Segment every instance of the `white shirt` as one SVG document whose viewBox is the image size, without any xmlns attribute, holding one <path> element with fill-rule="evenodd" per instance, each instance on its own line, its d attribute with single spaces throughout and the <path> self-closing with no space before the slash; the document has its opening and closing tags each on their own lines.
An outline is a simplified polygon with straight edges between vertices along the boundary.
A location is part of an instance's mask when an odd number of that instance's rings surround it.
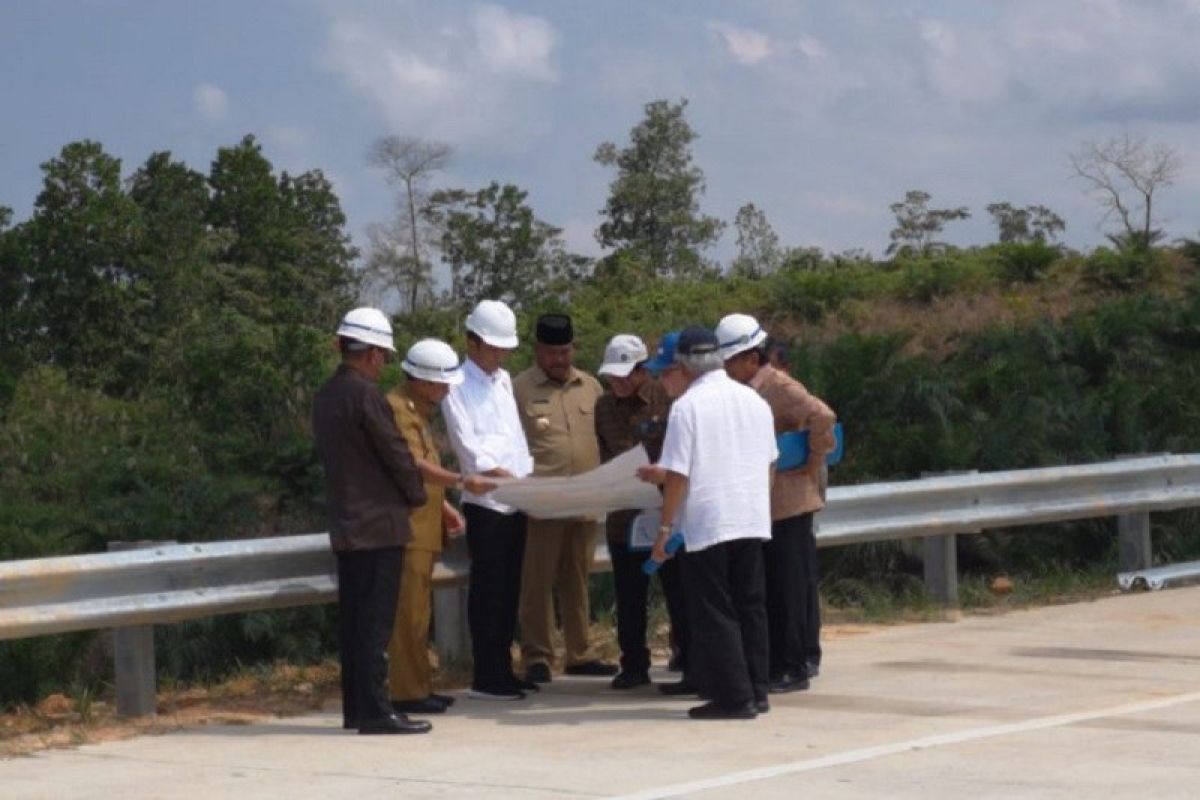
<svg viewBox="0 0 1200 800">
<path fill-rule="evenodd" d="M 745 538 L 770 539 L 771 529 L 770 502 L 770 466 L 778 457 L 771 407 L 752 389 L 730 379 L 722 369 L 699 376 L 672 406 L 659 465 L 689 478 L 688 488 L 674 527 L 682 532 L 688 551 L 698 551 L 723 542 Z"/>
<path fill-rule="evenodd" d="M 498 467 L 505 469 L 516 477 L 525 477 L 533 471 L 533 465 L 519 417 L 509 374 L 502 367 L 489 375 L 468 358 L 463 365 L 464 381 L 452 387 L 441 405 L 450 440 L 463 474 L 482 473 Z M 464 503 L 472 503 L 503 513 L 516 511 L 511 507 L 494 501 L 487 495 L 477 495 L 464 491 L 462 497 Z"/>
</svg>

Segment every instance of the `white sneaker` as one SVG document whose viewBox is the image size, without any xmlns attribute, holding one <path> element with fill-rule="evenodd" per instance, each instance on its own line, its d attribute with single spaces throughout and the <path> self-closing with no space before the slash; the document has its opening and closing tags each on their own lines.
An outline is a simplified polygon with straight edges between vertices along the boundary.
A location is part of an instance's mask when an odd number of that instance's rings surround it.
<svg viewBox="0 0 1200 800">
<path fill-rule="evenodd" d="M 502 701 L 515 701 L 524 699 L 526 696 L 524 692 L 513 690 L 495 690 L 487 691 L 475 688 L 471 688 L 467 695 L 470 698 L 483 700 Z"/>
</svg>

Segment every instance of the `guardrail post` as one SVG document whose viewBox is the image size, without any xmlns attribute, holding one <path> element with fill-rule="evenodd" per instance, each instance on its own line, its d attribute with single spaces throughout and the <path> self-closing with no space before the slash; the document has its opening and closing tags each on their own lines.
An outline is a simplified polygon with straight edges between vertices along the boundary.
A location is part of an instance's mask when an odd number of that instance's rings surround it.
<svg viewBox="0 0 1200 800">
<path fill-rule="evenodd" d="M 434 640 L 441 667 L 451 664 L 464 664 L 469 661 L 471 652 L 467 619 L 467 586 L 465 582 L 434 589 L 433 596 Z M 466 564 L 468 559 L 465 538 L 459 537 L 450 540 L 442 555 L 443 562 L 449 564 Z"/>
<path fill-rule="evenodd" d="M 118 715 L 128 717 L 153 716 L 156 712 L 156 674 L 153 625 L 138 625 L 114 629 L 114 665 L 116 692 L 116 708 Z M 169 543 L 150 541 L 122 542 L 108 542 L 108 550 L 114 552 L 150 548 Z"/>
<path fill-rule="evenodd" d="M 944 605 L 952 606 L 958 604 L 958 584 L 956 534 L 924 537 L 923 544 L 924 578 L 927 591 L 936 601 Z"/>
<path fill-rule="evenodd" d="M 1149 512 L 1136 512 L 1128 514 L 1122 514 L 1117 517 L 1119 548 L 1119 569 L 1122 573 L 1148 569 L 1153 566 L 1151 533 Z"/>
<path fill-rule="evenodd" d="M 956 533 L 923 537 L 923 556 L 924 580 L 927 592 L 937 602 L 946 606 L 955 606 L 959 603 Z M 963 471 L 921 472 L 922 478 L 971 474 L 976 474 L 979 470 L 967 470 Z"/>
</svg>

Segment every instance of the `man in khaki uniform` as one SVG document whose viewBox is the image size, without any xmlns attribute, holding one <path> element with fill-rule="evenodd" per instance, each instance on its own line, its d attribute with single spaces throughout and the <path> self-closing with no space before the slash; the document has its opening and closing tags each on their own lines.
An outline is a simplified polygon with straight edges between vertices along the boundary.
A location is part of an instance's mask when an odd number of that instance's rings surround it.
<svg viewBox="0 0 1200 800">
<path fill-rule="evenodd" d="M 527 680 L 543 684 L 551 679 L 553 612 L 553 591 L 557 590 L 565 644 L 564 670 L 567 674 L 614 675 L 618 669 L 597 659 L 590 646 L 588 580 L 598 525 L 594 520 L 548 520 L 530 519 L 523 564 L 519 614 L 522 655 Z M 596 378 L 572 366 L 574 348 L 571 318 L 561 314 L 544 314 L 536 324 L 535 364 L 513 379 L 513 390 L 534 465 L 534 476 L 570 476 L 593 470 L 601 462 L 594 424 L 594 407 L 603 390 Z"/>
<path fill-rule="evenodd" d="M 431 427 L 434 408 L 447 394 L 450 386 L 463 381 L 457 355 L 447 343 L 428 338 L 411 346 L 401 366 L 407 380 L 386 395 L 397 427 L 407 443 L 421 473 L 427 501 L 412 511 L 409 519 L 413 538 L 407 543 L 399 590 L 399 601 L 388 650 L 388 689 L 394 711 L 420 714 L 443 713 L 454 701 L 453 697 L 433 693 L 431 664 L 428 655 L 428 634 L 431 616 L 432 575 L 435 561 L 442 548 L 444 534 L 461 534 L 465 528 L 462 515 L 445 499 L 445 488 L 455 486 L 482 495 L 496 486 L 479 475 L 462 475 L 443 468 Z"/>
</svg>

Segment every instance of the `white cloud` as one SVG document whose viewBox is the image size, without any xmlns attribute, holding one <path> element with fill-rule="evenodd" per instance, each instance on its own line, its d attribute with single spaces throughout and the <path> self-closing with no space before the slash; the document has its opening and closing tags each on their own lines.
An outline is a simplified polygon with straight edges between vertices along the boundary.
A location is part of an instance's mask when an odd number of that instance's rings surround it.
<svg viewBox="0 0 1200 800">
<path fill-rule="evenodd" d="M 523 136 L 540 131 L 550 113 L 544 109 L 544 85 L 559 78 L 552 59 L 560 38 L 554 27 L 539 17 L 515 14 L 493 5 L 480 6 L 458 17 L 451 11 L 394 7 L 387 11 L 331 4 L 333 21 L 320 61 L 373 107 L 392 130 L 454 142 L 490 140 L 507 147 L 517 147 Z"/>
<path fill-rule="evenodd" d="M 228 108 L 228 96 L 221 88 L 209 83 L 201 83 L 194 88 L 192 95 L 194 105 L 198 113 L 208 121 L 213 122 L 222 120 L 227 116 Z"/>
<path fill-rule="evenodd" d="M 543 19 L 537 17 L 514 14 L 498 6 L 486 5 L 475 11 L 471 23 L 475 33 L 478 48 L 485 64 L 495 70 L 542 81 L 553 82 L 558 76 L 551 57 L 559 41 L 559 36 L 553 27 Z"/>
<path fill-rule="evenodd" d="M 707 28 L 717 34 L 729 55 L 738 63 L 749 66 L 759 63 L 774 53 L 774 47 L 769 37 L 761 32 L 722 22 L 710 22 Z"/>
</svg>

